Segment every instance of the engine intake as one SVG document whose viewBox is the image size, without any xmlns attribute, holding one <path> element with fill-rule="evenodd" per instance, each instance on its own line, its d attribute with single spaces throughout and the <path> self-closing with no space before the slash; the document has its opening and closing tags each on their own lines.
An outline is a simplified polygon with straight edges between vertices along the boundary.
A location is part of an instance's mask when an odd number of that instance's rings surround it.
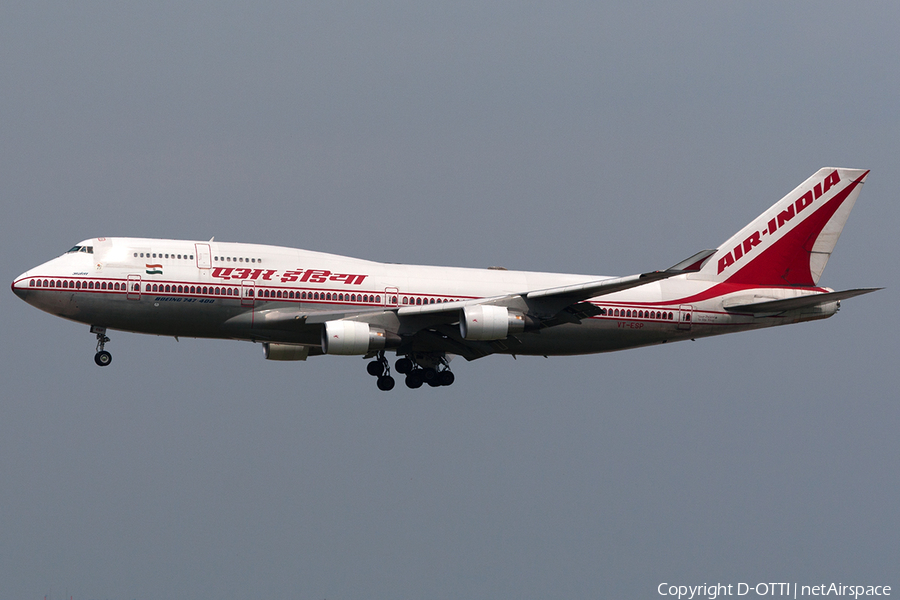
<svg viewBox="0 0 900 600">
<path fill-rule="evenodd" d="M 504 339 L 509 335 L 524 331 L 526 323 L 524 315 L 510 312 L 506 307 L 487 305 L 464 306 L 460 323 L 460 334 L 464 339 L 472 341 L 484 341 Z"/>
<path fill-rule="evenodd" d="M 368 323 L 352 321 L 336 320 L 337 321 L 326 321 L 322 336 L 322 349 L 325 354 L 344 355 L 364 355 L 372 351 L 384 349 L 386 345 L 387 337 L 384 331 L 371 328 Z"/>
</svg>

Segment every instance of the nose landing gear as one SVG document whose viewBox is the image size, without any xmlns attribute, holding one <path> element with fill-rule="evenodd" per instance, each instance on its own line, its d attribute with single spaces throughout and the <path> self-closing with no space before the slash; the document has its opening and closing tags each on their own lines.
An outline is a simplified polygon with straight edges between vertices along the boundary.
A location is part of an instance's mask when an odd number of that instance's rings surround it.
<svg viewBox="0 0 900 600">
<path fill-rule="evenodd" d="M 91 332 L 96 334 L 97 341 L 96 352 L 94 358 L 95 364 L 102 367 L 110 364 L 112 360 L 112 357 L 110 352 L 104 350 L 105 344 L 110 341 L 110 338 L 106 336 L 106 327 L 92 326 L 91 328 Z"/>
</svg>

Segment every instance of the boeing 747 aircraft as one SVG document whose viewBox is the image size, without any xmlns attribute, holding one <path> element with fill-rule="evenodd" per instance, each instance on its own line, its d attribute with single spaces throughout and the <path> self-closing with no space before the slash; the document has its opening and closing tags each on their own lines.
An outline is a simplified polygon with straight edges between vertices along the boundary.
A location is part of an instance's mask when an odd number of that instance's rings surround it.
<svg viewBox="0 0 900 600">
<path fill-rule="evenodd" d="M 13 292 L 31 305 L 55 315 L 90 325 L 97 339 L 95 364 L 109 366 L 112 354 L 105 350 L 108 329 L 161 335 L 246 340 L 261 343 L 266 360 L 302 360 L 320 354 L 370 357 L 367 370 L 382 391 L 395 387 L 386 351 L 396 352 L 395 371 L 404 375 L 407 387 L 451 385 L 455 379 L 448 362 L 454 354 L 472 360 L 496 353 L 516 355 L 570 355 L 605 352 L 826 318 L 837 312 L 842 300 L 881 288 L 838 291 L 817 284 L 869 171 L 824 167 L 714 250 L 704 250 L 667 269 L 623 277 L 609 277 L 519 271 L 388 264 L 305 250 L 254 244 L 160 239 L 99 237 L 80 242 L 63 255 L 22 273 L 12 284 Z"/>
</svg>

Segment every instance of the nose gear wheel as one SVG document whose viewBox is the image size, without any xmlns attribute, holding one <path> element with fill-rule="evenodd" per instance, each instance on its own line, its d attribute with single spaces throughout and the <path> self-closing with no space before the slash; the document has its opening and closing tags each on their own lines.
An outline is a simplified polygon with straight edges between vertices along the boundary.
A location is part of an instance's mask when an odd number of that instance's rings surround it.
<svg viewBox="0 0 900 600">
<path fill-rule="evenodd" d="M 106 336 L 106 327 L 101 327 L 91 326 L 91 332 L 96 334 L 97 341 L 96 350 L 94 361 L 98 366 L 107 366 L 111 363 L 112 359 L 111 353 L 104 349 L 106 343 L 111 341 L 109 337 Z"/>
</svg>

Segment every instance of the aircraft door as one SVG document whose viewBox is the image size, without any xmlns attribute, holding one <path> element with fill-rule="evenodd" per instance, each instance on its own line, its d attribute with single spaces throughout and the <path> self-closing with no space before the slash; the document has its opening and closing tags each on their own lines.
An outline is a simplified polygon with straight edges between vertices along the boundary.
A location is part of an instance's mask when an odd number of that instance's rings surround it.
<svg viewBox="0 0 900 600">
<path fill-rule="evenodd" d="M 209 244 L 205 243 L 195 243 L 197 266 L 200 269 L 211 269 L 211 253 Z"/>
<path fill-rule="evenodd" d="M 395 287 L 386 287 L 384 291 L 384 305 L 391 307 L 395 306 L 399 306 L 399 289 Z"/>
<path fill-rule="evenodd" d="M 690 330 L 692 326 L 693 314 L 693 305 L 679 305 L 678 320 L 678 324 L 677 328 L 680 330 Z"/>
<path fill-rule="evenodd" d="M 141 296 L 141 274 L 131 274 L 127 276 L 126 298 L 129 300 L 140 300 Z"/>
<path fill-rule="evenodd" d="M 251 307 L 255 305 L 256 290 L 255 287 L 255 280 L 242 280 L 241 297 L 241 305 Z"/>
</svg>

